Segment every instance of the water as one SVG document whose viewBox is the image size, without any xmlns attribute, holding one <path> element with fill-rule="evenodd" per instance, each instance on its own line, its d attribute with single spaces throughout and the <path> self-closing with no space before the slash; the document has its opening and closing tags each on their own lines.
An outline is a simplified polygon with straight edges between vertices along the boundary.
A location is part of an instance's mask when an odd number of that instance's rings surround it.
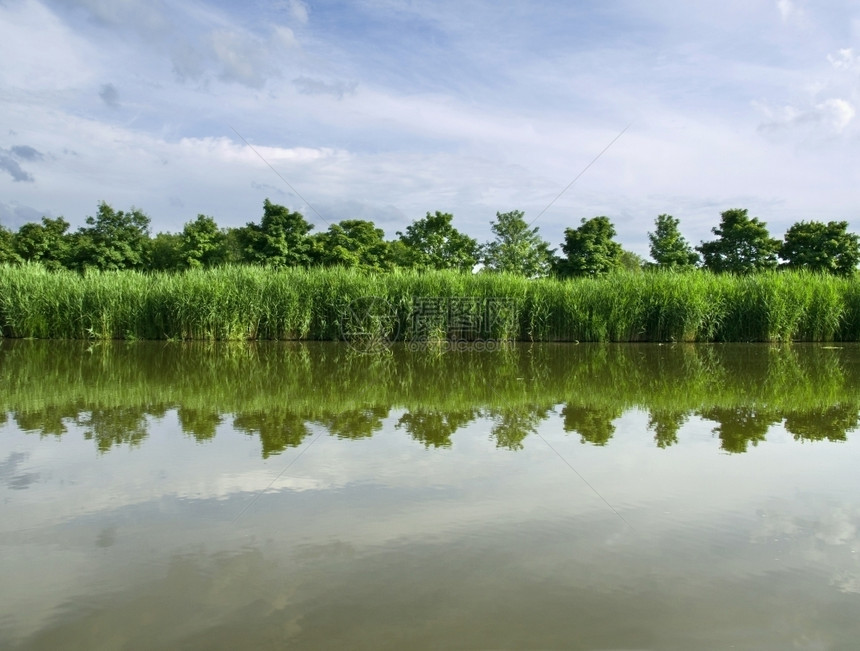
<svg viewBox="0 0 860 651">
<path fill-rule="evenodd" d="M 860 638 L 860 473 L 860 346 L 522 346 L 496 353 L 413 353 L 396 347 L 389 355 L 358 356 L 342 345 L 124 343 L 0 342 L 0 649 L 191 649 L 284 648 L 855 649 Z"/>
</svg>

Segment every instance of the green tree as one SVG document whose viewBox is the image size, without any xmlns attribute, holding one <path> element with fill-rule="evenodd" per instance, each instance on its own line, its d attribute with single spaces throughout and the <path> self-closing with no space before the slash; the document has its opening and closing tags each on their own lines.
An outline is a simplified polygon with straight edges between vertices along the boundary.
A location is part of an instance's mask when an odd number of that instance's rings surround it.
<svg viewBox="0 0 860 651">
<path fill-rule="evenodd" d="M 779 257 L 786 261 L 784 267 L 794 269 L 806 269 L 812 271 L 846 275 L 854 273 L 860 260 L 860 242 L 857 234 L 847 233 L 848 223 L 832 221 L 827 223 L 802 221 L 792 225 L 786 233 L 779 251 Z"/>
<path fill-rule="evenodd" d="M 476 240 L 458 231 L 451 223 L 453 215 L 437 211 L 433 214 L 428 212 L 426 217 L 415 221 L 407 227 L 405 233 L 398 232 L 399 239 L 409 250 L 407 259 L 403 261 L 406 266 L 421 269 L 457 269 L 470 272 L 479 260 L 480 248 Z"/>
<path fill-rule="evenodd" d="M 551 270 L 554 251 L 549 249 L 549 244 L 538 235 L 538 227 L 530 229 L 521 210 L 504 213 L 496 212 L 496 221 L 490 225 L 496 239 L 484 245 L 482 258 L 486 269 L 491 271 L 518 274 L 531 278 L 546 276 Z"/>
<path fill-rule="evenodd" d="M 153 270 L 164 271 L 178 271 L 185 268 L 181 253 L 181 248 L 182 240 L 180 235 L 175 233 L 169 233 L 159 232 L 149 243 L 150 248 L 149 257 L 149 268 Z"/>
<path fill-rule="evenodd" d="M 15 235 L 14 242 L 15 250 L 22 259 L 27 261 L 40 262 L 49 269 L 56 270 L 69 264 L 70 246 L 71 239 L 67 233 L 70 224 L 61 217 L 55 218 L 42 217 L 41 224 L 32 222 L 22 225 Z"/>
<path fill-rule="evenodd" d="M 699 262 L 700 258 L 679 231 L 679 220 L 667 214 L 660 214 L 655 221 L 655 231 L 647 233 L 650 243 L 650 254 L 655 262 L 655 266 L 663 269 L 682 270 L 694 268 Z"/>
<path fill-rule="evenodd" d="M 149 246 L 149 230 L 150 220 L 142 211 L 133 208 L 128 212 L 116 211 L 105 202 L 100 202 L 96 217 L 86 217 L 87 227 L 81 227 L 74 236 L 73 253 L 74 265 L 80 269 L 93 268 L 105 270 L 140 269 L 146 265 Z"/>
<path fill-rule="evenodd" d="M 355 267 L 368 270 L 379 271 L 390 269 L 391 265 L 388 243 L 384 240 L 384 231 L 374 226 L 373 222 L 362 220 L 344 220 L 338 223 L 330 225 L 327 231 L 313 235 L 315 261 L 322 266 L 334 266 Z"/>
<path fill-rule="evenodd" d="M 250 223 L 239 231 L 246 260 L 252 263 L 275 267 L 309 266 L 312 262 L 312 241 L 308 235 L 313 228 L 300 213 L 291 211 L 283 206 L 271 203 L 267 198 L 264 202 L 264 213 L 260 224 Z"/>
<path fill-rule="evenodd" d="M 710 271 L 742 274 L 775 268 L 777 264 L 777 255 L 780 245 L 779 240 L 771 238 L 765 224 L 757 218 L 749 218 L 747 209 L 733 209 L 722 212 L 720 226 L 712 228 L 712 232 L 718 236 L 716 240 L 704 242 L 696 248 L 702 254 L 704 267 Z"/>
<path fill-rule="evenodd" d="M 647 263 L 641 256 L 631 251 L 624 249 L 622 249 L 620 260 L 620 265 L 623 270 L 634 272 L 642 272 Z"/>
<path fill-rule="evenodd" d="M 391 263 L 394 267 L 408 268 L 412 268 L 414 261 L 414 255 L 412 250 L 400 238 L 386 242 L 388 249 L 389 258 Z"/>
<path fill-rule="evenodd" d="M 608 217 L 600 216 L 589 219 L 582 218 L 580 227 L 576 228 L 565 228 L 565 240 L 561 247 L 565 256 L 557 261 L 557 272 L 561 277 L 593 276 L 621 268 L 622 264 L 622 247 L 613 239 L 617 233 Z"/>
<path fill-rule="evenodd" d="M 22 261 L 15 249 L 14 242 L 14 233 L 2 225 L 0 225 L 0 264 L 16 264 Z"/>
<path fill-rule="evenodd" d="M 181 234 L 179 251 L 182 265 L 187 268 L 211 267 L 226 263 L 228 259 L 228 253 L 225 245 L 226 234 L 218 228 L 214 218 L 199 213 L 196 219 L 185 224 Z"/>
<path fill-rule="evenodd" d="M 245 234 L 247 227 L 228 227 L 221 230 L 224 237 L 223 246 L 225 264 L 241 264 L 249 261 L 244 248 L 246 239 Z"/>
</svg>

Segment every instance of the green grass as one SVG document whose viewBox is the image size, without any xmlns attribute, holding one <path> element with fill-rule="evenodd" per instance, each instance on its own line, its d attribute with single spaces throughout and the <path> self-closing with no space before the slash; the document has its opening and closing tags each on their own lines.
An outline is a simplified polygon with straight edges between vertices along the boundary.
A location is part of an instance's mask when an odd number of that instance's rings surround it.
<svg viewBox="0 0 860 651">
<path fill-rule="evenodd" d="M 275 271 L 257 267 L 228 267 L 175 274 L 127 272 L 87 273 L 49 272 L 37 265 L 0 266 L 0 333 L 9 338 L 223 340 L 335 340 L 341 338 L 341 321 L 353 300 L 379 296 L 393 309 L 395 327 L 385 334 L 405 341 L 426 335 L 440 340 L 455 334 L 444 314 L 427 315 L 428 298 L 447 309 L 452 305 L 478 325 L 472 337 L 526 341 L 636 342 L 860 341 L 860 289 L 855 279 L 796 272 L 775 272 L 741 277 L 700 272 L 619 273 L 593 278 L 560 281 L 551 279 L 531 280 L 504 274 L 466 274 L 454 272 L 368 274 L 344 269 L 290 269 Z"/>
</svg>

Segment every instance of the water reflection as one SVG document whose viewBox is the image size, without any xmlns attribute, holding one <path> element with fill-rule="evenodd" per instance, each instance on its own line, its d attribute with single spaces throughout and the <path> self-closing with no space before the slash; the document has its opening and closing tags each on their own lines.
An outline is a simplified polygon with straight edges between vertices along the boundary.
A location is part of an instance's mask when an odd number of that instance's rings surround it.
<svg viewBox="0 0 860 651">
<path fill-rule="evenodd" d="M 764 441 L 771 426 L 782 423 L 797 441 L 842 441 L 857 427 L 860 408 L 860 348 L 856 346 L 679 345 L 675 346 L 598 345 L 522 345 L 494 353 L 413 353 L 397 346 L 389 355 L 356 356 L 348 347 L 331 343 L 275 344 L 87 343 L 2 340 L 0 344 L 0 423 L 10 416 L 21 430 L 61 438 L 73 424 L 104 453 L 117 446 L 136 446 L 147 439 L 150 422 L 175 408 L 182 431 L 202 443 L 213 439 L 222 423 L 259 439 L 264 459 L 303 443 L 315 423 L 340 439 L 372 438 L 395 408 L 399 412 L 396 428 L 427 448 L 447 448 L 455 443 L 457 432 L 482 417 L 492 422 L 490 436 L 501 449 L 521 450 L 542 422 L 559 417 L 564 431 L 593 446 L 611 445 L 617 419 L 633 407 L 646 411 L 656 447 L 674 446 L 685 423 L 693 416 L 713 422 L 712 433 L 725 453 L 742 453 Z"/>
<path fill-rule="evenodd" d="M 860 631 L 856 614 L 860 601 L 860 500 L 858 417 L 860 413 L 860 347 L 682 346 L 521 346 L 499 354 L 414 354 L 400 349 L 380 358 L 359 357 L 334 344 L 211 345 L 0 341 L 0 550 L 4 608 L 0 609 L 0 648 L 19 650 L 117 648 L 417 648 L 757 648 L 855 648 Z"/>
</svg>

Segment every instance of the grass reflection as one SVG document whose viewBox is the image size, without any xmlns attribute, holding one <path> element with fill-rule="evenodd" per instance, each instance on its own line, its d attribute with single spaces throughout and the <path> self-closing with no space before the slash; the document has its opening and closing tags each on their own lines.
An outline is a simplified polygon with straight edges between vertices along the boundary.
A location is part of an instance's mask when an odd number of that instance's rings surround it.
<svg viewBox="0 0 860 651">
<path fill-rule="evenodd" d="M 519 450 L 547 419 L 560 418 L 562 429 L 589 445 L 611 445 L 617 419 L 630 408 L 647 410 L 655 445 L 664 449 L 676 443 L 682 427 L 692 415 L 713 421 L 714 437 L 725 452 L 742 453 L 764 440 L 771 425 L 781 424 L 799 441 L 843 441 L 858 425 L 860 401 L 860 346 L 780 345 L 520 345 L 494 352 L 412 352 L 399 345 L 378 356 L 358 355 L 347 346 L 329 343 L 215 343 L 28 341 L 1 340 L 0 345 L 0 424 L 10 416 L 20 429 L 43 436 L 62 437 L 73 424 L 105 452 L 118 445 L 138 445 L 147 438 L 149 420 L 175 409 L 181 430 L 201 443 L 214 438 L 222 425 L 259 438 L 264 458 L 302 444 L 316 423 L 338 438 L 368 438 L 379 432 L 396 409 L 396 428 L 427 448 L 450 448 L 458 431 L 480 419 L 487 419 L 490 437 L 500 449 Z"/>
</svg>

